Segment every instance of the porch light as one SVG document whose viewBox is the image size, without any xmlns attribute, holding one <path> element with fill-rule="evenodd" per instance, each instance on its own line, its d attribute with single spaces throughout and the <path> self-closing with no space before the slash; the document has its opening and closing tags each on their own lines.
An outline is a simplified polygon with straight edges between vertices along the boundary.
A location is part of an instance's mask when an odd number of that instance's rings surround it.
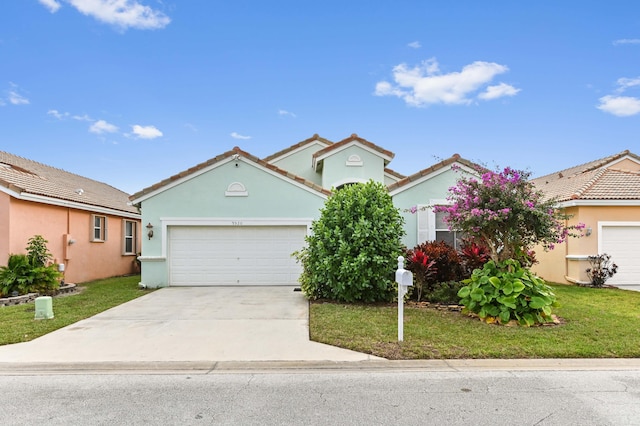
<svg viewBox="0 0 640 426">
<path fill-rule="evenodd" d="M 148 229 L 148 233 L 147 233 L 149 240 L 153 237 L 154 234 L 153 229 L 153 225 L 149 222 L 147 226 L 145 227 Z"/>
</svg>

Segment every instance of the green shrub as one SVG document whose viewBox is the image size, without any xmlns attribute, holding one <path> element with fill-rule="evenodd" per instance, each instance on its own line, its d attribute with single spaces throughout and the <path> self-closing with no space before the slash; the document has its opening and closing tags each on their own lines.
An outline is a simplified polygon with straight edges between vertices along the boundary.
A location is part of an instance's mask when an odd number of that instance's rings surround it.
<svg viewBox="0 0 640 426">
<path fill-rule="evenodd" d="M 50 294 L 59 288 L 61 275 L 55 264 L 47 265 L 52 257 L 46 247 L 47 242 L 42 236 L 36 235 L 29 240 L 27 248 L 27 254 L 11 254 L 8 259 L 7 266 L 0 267 L 0 295 L 5 296 L 9 296 L 13 293 L 24 294 L 31 293 Z"/>
<path fill-rule="evenodd" d="M 8 259 L 7 266 L 0 266 L 0 296 L 4 297 L 11 296 L 13 292 L 23 293 L 20 288 L 25 286 L 28 282 L 28 277 L 31 266 L 27 255 L 21 254 L 10 254 Z"/>
<path fill-rule="evenodd" d="M 365 184 L 353 184 L 334 191 L 321 211 L 320 218 L 312 223 L 312 234 L 306 238 L 307 246 L 293 255 L 303 266 L 303 271 L 300 277 L 301 289 L 309 299 L 328 299 L 343 302 L 366 302 L 393 301 L 397 294 L 394 278 L 394 272 L 397 267 L 397 257 L 402 254 L 403 220 L 399 212 L 393 205 L 391 198 L 383 184 L 371 181 Z"/>
<path fill-rule="evenodd" d="M 462 281 L 467 285 L 459 290 L 458 294 L 465 311 L 475 313 L 482 319 L 488 322 L 496 322 L 504 324 L 514 320 L 519 324 L 525 326 L 552 322 L 551 307 L 556 305 L 556 297 L 551 288 L 540 278 L 521 266 L 518 261 L 509 259 L 497 264 L 492 260 L 486 263 L 482 269 L 475 269 L 470 279 Z"/>
<path fill-rule="evenodd" d="M 459 281 L 446 281 L 448 282 L 436 283 L 430 293 L 426 294 L 425 299 L 431 303 L 446 304 L 460 304 L 460 298 L 458 293 L 461 288 L 465 286 L 465 284 Z"/>
</svg>

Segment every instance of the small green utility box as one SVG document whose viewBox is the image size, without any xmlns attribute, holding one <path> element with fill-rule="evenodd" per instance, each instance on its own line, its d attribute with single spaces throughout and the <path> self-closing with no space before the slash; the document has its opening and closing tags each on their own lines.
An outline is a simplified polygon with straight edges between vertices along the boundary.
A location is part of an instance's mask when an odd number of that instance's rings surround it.
<svg viewBox="0 0 640 426">
<path fill-rule="evenodd" d="M 35 320 L 44 319 L 50 319 L 54 318 L 53 310 L 52 305 L 52 296 L 43 296 L 35 298 Z"/>
</svg>

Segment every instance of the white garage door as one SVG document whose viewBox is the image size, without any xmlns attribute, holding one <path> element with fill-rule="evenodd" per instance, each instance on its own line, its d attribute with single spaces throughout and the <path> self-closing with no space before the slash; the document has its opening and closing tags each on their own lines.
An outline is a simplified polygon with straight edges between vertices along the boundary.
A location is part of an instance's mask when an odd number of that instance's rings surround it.
<svg viewBox="0 0 640 426">
<path fill-rule="evenodd" d="M 257 285 L 298 285 L 298 278 L 302 270 L 301 265 L 290 255 L 295 251 L 301 249 L 305 244 L 306 226 L 176 226 L 168 228 L 169 242 L 168 251 L 169 263 L 170 285 L 175 286 Z"/>
<path fill-rule="evenodd" d="M 640 226 L 602 226 L 601 247 L 600 254 L 605 253 L 611 255 L 611 261 L 618 265 L 618 272 L 605 283 L 618 286 L 622 288 L 626 285 L 640 285 Z"/>
</svg>

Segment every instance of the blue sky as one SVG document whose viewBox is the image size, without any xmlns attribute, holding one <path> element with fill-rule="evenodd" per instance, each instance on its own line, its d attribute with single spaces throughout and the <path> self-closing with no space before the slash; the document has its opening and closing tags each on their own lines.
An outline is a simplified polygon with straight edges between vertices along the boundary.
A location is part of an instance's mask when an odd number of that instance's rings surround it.
<svg viewBox="0 0 640 426">
<path fill-rule="evenodd" d="M 336 142 L 354 133 L 396 154 L 389 167 L 403 174 L 412 174 L 454 154 L 491 167 L 511 167 L 530 171 L 534 177 L 628 150 L 640 154 L 640 3 L 635 0 L 598 2 L 570 1 L 361 1 L 67 0 L 13 0 L 0 5 L 0 149 L 21 156 L 88 177 L 133 193 L 237 146 L 261 158 L 317 134 Z"/>
</svg>

